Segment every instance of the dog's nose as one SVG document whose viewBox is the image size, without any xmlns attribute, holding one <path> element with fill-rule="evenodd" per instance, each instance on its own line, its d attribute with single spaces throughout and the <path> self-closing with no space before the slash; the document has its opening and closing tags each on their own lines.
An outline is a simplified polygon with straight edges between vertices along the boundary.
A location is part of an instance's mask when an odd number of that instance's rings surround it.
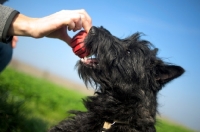
<svg viewBox="0 0 200 132">
<path fill-rule="evenodd" d="M 89 32 L 91 35 L 95 35 L 96 33 L 96 27 L 94 26 L 92 26 Z"/>
</svg>

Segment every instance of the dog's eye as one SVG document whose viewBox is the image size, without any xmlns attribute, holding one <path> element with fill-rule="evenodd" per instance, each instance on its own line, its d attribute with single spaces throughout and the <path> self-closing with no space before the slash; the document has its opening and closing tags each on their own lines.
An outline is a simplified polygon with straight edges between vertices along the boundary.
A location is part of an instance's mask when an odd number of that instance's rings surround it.
<svg viewBox="0 0 200 132">
<path fill-rule="evenodd" d="M 127 53 L 130 54 L 131 53 L 130 50 L 127 50 Z"/>
</svg>

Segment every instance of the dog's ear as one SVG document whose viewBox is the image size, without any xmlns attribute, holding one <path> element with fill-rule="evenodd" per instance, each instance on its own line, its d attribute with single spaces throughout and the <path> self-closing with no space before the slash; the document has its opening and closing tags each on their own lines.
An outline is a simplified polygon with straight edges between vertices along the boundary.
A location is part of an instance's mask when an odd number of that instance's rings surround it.
<svg viewBox="0 0 200 132">
<path fill-rule="evenodd" d="M 157 67 L 157 75 L 156 80 L 162 84 L 165 84 L 174 79 L 182 75 L 184 72 L 185 71 L 182 67 L 173 65 L 163 65 L 165 66 L 161 66 Z"/>
</svg>

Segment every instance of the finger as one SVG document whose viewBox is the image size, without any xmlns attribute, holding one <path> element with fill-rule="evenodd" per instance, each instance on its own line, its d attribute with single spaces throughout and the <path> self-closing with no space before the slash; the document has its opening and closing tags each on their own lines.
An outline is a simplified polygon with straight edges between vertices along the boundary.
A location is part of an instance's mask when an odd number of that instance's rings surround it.
<svg viewBox="0 0 200 132">
<path fill-rule="evenodd" d="M 88 34 L 92 26 L 87 22 L 86 21 L 83 25 L 83 27 Z"/>
<path fill-rule="evenodd" d="M 90 20 L 89 22 L 83 14 L 82 17 L 82 26 L 87 33 L 88 33 L 90 29 L 92 26 Z"/>
<path fill-rule="evenodd" d="M 63 40 L 70 46 L 71 41 L 71 37 L 68 35 L 67 31 L 67 27 L 66 26 L 64 27 L 62 32 L 63 36 L 61 39 L 62 40 Z"/>
<path fill-rule="evenodd" d="M 53 38 L 57 38 L 64 41 L 69 45 L 70 45 L 71 41 L 71 37 L 68 35 L 67 30 L 67 26 L 63 26 L 63 27 L 56 31 L 55 31 L 47 36 L 48 37 Z"/>
<path fill-rule="evenodd" d="M 74 32 L 81 29 L 82 27 L 82 21 L 81 14 L 77 20 L 76 20 L 75 24 L 75 28 L 73 30 Z"/>
<path fill-rule="evenodd" d="M 75 28 L 75 24 L 74 21 L 71 21 L 68 25 L 68 30 L 70 31 L 74 29 Z"/>
<path fill-rule="evenodd" d="M 81 14 L 82 24 L 82 26 L 87 33 L 88 33 L 90 29 L 92 26 L 92 20 L 88 14 L 84 9 L 80 9 L 82 10 L 76 10 L 74 11 L 80 14 Z"/>
<path fill-rule="evenodd" d="M 65 38 L 64 36 L 64 40 L 70 47 L 71 40 L 72 40 L 70 36 L 66 33 Z M 67 31 L 66 30 L 66 32 L 67 32 Z"/>
<path fill-rule="evenodd" d="M 64 37 L 64 34 L 63 37 L 60 39 L 63 40 L 65 42 L 71 47 L 70 43 L 71 45 L 71 38 L 67 33 Z"/>
<path fill-rule="evenodd" d="M 85 10 L 80 10 L 81 15 L 82 13 L 82 20 L 83 18 L 82 22 L 83 21 L 82 25 L 86 32 L 88 33 L 90 29 L 92 26 L 92 20 L 88 14 Z"/>
<path fill-rule="evenodd" d="M 81 8 L 80 13 L 83 14 L 88 22 L 88 24 L 92 25 L 92 20 L 88 13 L 83 9 L 82 10 Z"/>
</svg>

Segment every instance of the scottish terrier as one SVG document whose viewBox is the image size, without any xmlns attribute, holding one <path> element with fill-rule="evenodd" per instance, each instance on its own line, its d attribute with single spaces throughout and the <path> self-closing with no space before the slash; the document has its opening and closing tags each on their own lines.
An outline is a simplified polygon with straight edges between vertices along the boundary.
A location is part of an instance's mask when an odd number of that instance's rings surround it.
<svg viewBox="0 0 200 132">
<path fill-rule="evenodd" d="M 131 36 L 124 39 L 120 39 L 112 35 L 109 31 L 102 27 L 92 27 L 85 40 L 85 48 L 89 51 L 91 56 L 80 60 L 77 64 L 78 73 L 86 85 L 90 85 L 95 87 L 96 91 L 94 96 L 90 96 L 83 100 L 83 102 L 87 110 L 86 112 L 76 111 L 70 111 L 75 115 L 61 122 L 50 130 L 50 132 L 155 132 L 156 115 L 157 111 L 157 95 L 159 91 L 167 83 L 183 74 L 184 70 L 182 67 L 170 64 L 165 62 L 159 58 L 157 56 L 158 49 L 153 46 L 150 42 L 141 39 L 141 33 L 136 33 Z"/>
</svg>

